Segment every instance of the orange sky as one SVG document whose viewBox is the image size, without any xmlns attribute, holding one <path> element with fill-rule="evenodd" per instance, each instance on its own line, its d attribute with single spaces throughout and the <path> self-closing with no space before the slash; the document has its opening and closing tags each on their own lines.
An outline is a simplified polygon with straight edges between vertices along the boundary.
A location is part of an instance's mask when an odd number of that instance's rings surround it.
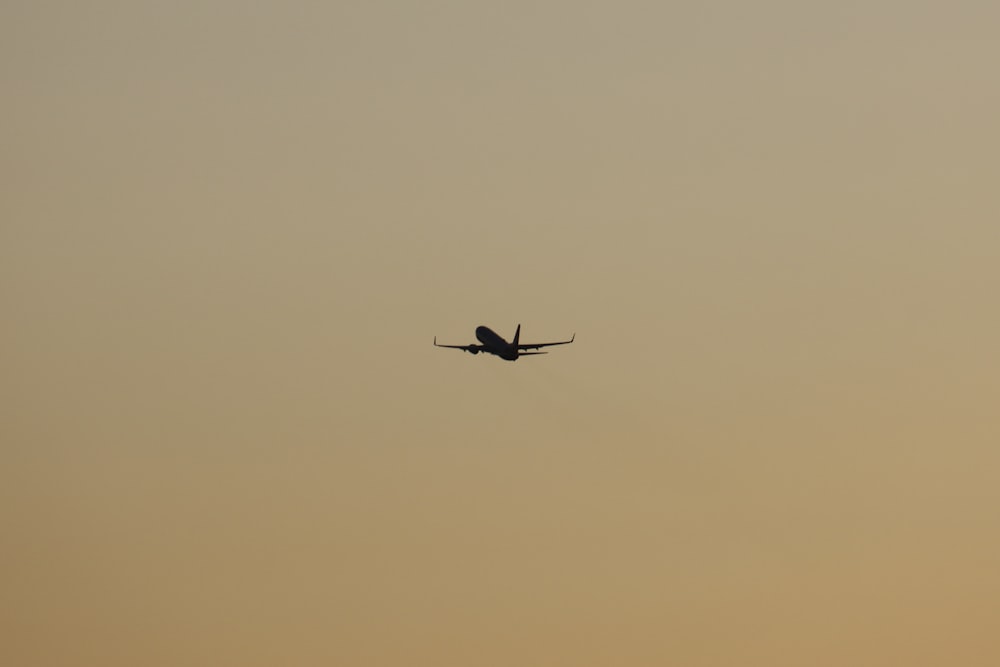
<svg viewBox="0 0 1000 667">
<path fill-rule="evenodd" d="M 729 665 L 994 665 L 1000 663 L 1000 426 L 1000 309 L 1000 88 L 997 78 L 999 9 L 981 2 L 706 3 L 248 3 L 220 2 L 7 2 L 0 10 L 0 306 L 0 663 L 14 665 Z M 547 356 L 511 362 L 432 348 L 431 339 L 464 345 L 482 323 L 509 337 L 520 322 L 524 341 L 578 338 Z"/>
</svg>

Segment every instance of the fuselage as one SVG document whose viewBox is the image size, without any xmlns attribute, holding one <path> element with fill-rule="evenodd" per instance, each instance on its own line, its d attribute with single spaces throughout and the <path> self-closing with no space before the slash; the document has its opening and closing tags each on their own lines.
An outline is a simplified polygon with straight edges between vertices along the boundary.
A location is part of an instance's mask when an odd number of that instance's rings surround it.
<svg viewBox="0 0 1000 667">
<path fill-rule="evenodd" d="M 518 351 L 514 346 L 488 327 L 484 326 L 478 326 L 475 332 L 476 338 L 482 343 L 483 347 L 482 351 L 498 356 L 504 359 L 513 361 L 518 358 Z"/>
</svg>

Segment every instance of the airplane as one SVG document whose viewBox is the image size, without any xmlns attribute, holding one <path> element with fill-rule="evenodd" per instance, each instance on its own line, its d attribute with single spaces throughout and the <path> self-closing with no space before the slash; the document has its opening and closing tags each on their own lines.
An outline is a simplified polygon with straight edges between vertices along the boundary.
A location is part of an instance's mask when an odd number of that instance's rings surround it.
<svg viewBox="0 0 1000 667">
<path fill-rule="evenodd" d="M 575 332 L 570 340 L 564 341 L 534 344 L 527 344 L 519 343 L 521 325 L 518 324 L 513 340 L 510 344 L 487 326 L 478 326 L 475 331 L 476 338 L 483 344 L 457 345 L 445 345 L 437 344 L 435 336 L 434 341 L 434 346 L 463 350 L 475 355 L 480 352 L 492 354 L 508 361 L 515 361 L 521 356 L 547 354 L 547 352 L 527 352 L 522 350 L 538 349 L 544 347 L 569 344 L 575 340 Z"/>
</svg>

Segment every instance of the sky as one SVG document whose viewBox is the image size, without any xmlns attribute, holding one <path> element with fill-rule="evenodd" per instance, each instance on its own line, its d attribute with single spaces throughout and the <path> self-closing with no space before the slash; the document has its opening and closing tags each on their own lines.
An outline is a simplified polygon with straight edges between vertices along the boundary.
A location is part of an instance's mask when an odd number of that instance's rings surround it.
<svg viewBox="0 0 1000 667">
<path fill-rule="evenodd" d="M 14 665 L 545 665 L 996 665 L 1000 659 L 1000 421 L 1000 223 L 999 5 L 979 1 L 541 2 L 22 2 L 0 6 L 0 622 L 0 663 Z M 526 342 L 576 338 L 574 344 L 514 363 L 432 347 L 432 340 L 466 345 L 480 323 Z"/>
</svg>

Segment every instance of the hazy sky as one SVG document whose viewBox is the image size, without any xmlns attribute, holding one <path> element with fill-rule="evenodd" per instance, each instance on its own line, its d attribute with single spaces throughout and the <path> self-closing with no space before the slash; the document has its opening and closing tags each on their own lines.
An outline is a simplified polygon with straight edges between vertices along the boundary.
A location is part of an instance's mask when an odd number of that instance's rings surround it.
<svg viewBox="0 0 1000 667">
<path fill-rule="evenodd" d="M 78 665 L 753 666 L 1000 665 L 1000 78 L 1000 4 L 974 1 L 686 2 L 22 2 L 0 6 L 0 664 L 21 666 Z M 431 347 L 431 341 L 468 344 L 481 323 L 509 337 L 520 322 L 523 340 L 578 339 L 547 356 L 511 362 Z"/>
</svg>

